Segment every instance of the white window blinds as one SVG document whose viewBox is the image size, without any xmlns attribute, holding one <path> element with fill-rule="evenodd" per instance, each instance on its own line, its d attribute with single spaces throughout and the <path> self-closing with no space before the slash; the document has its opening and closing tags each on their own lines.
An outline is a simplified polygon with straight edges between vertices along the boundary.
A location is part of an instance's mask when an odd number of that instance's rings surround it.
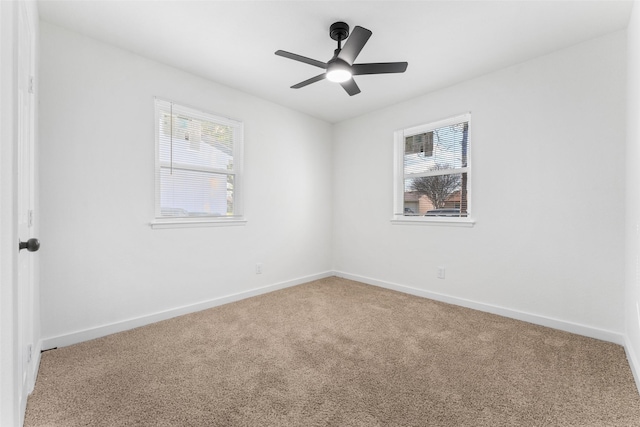
<svg viewBox="0 0 640 427">
<path fill-rule="evenodd" d="M 469 152 L 469 131 L 470 113 L 437 122 L 406 129 L 396 132 L 396 157 L 400 162 L 397 169 L 396 184 L 400 189 L 396 193 L 395 212 L 396 216 L 437 217 L 468 217 L 470 213 L 469 195 L 470 191 L 469 180 L 470 171 Z"/>
<path fill-rule="evenodd" d="M 243 127 L 241 122 L 209 114 L 164 100 L 155 99 L 156 115 L 156 218 L 237 217 L 241 215 L 240 199 L 239 195 L 241 176 L 242 133 Z"/>
</svg>

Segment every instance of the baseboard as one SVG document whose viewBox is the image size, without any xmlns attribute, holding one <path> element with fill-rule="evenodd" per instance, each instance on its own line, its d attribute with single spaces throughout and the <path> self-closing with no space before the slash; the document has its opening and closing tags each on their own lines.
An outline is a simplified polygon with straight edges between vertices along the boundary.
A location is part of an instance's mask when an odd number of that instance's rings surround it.
<svg viewBox="0 0 640 427">
<path fill-rule="evenodd" d="M 630 340 L 625 335 L 625 342 L 624 346 L 626 355 L 639 393 L 640 393 L 640 361 L 631 344 Z"/>
<path fill-rule="evenodd" d="M 41 343 L 42 351 L 54 348 L 67 346 L 94 339 L 143 326 L 160 321 L 233 302 L 285 288 L 328 277 L 335 275 L 332 271 L 320 273 L 270 285 L 230 295 L 154 313 L 101 326 L 86 329 L 43 339 Z"/>
<path fill-rule="evenodd" d="M 172 318 L 274 291 L 335 275 L 344 278 L 409 294 L 470 308 L 568 332 L 618 344 L 625 346 L 632 367 L 636 381 L 640 384 L 638 373 L 640 365 L 625 340 L 625 335 L 621 333 L 516 310 L 420 289 L 339 271 L 329 271 L 321 273 L 303 277 L 197 303 L 118 322 L 43 339 L 39 344 L 41 350 L 67 346 Z M 40 351 L 36 353 L 38 365 Z"/>
<path fill-rule="evenodd" d="M 625 335 L 621 333 L 557 319 L 498 306 L 433 292 L 361 276 L 338 271 L 334 271 L 334 275 L 348 279 L 405 293 L 465 307 L 523 321 L 564 331 L 621 345 L 625 345 Z"/>
</svg>

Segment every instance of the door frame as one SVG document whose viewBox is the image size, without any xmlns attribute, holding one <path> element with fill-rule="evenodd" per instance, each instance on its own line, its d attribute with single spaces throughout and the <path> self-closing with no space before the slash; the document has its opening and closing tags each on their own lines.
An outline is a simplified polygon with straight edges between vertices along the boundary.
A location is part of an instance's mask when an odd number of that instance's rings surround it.
<svg viewBox="0 0 640 427">
<path fill-rule="evenodd" d="M 16 319 L 17 255 L 14 249 L 17 238 L 17 183 L 13 176 L 17 166 L 17 148 L 15 143 L 17 134 L 17 120 L 16 109 L 17 87 L 15 67 L 17 8 L 15 2 L 0 2 L 0 425 L 18 425 L 19 415 L 17 386 L 18 378 L 17 366 L 18 366 Z"/>
</svg>

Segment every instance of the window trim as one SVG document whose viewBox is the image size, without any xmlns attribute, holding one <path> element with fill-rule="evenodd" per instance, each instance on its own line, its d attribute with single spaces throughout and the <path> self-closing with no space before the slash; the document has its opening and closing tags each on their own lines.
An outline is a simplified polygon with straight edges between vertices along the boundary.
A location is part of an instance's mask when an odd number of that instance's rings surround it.
<svg viewBox="0 0 640 427">
<path fill-rule="evenodd" d="M 239 120 L 230 118 L 219 114 L 207 112 L 190 106 L 186 104 L 154 96 L 154 139 L 155 153 L 154 184 L 155 188 L 153 201 L 154 205 L 154 217 L 149 224 L 152 229 L 221 226 L 238 226 L 245 225 L 247 221 L 244 216 L 243 190 L 244 123 Z M 192 218 L 188 217 L 164 217 L 160 216 L 158 201 L 161 193 L 160 181 L 158 175 L 161 168 L 166 166 L 165 162 L 160 162 L 159 126 L 160 112 L 162 108 L 161 103 L 169 103 L 177 106 L 179 111 L 196 118 L 210 120 L 213 116 L 217 123 L 234 127 L 233 162 L 234 190 L 234 216 L 209 216 Z M 184 166 L 189 170 L 200 170 L 212 173 L 230 174 L 228 170 L 178 164 L 174 163 L 173 167 L 180 169 Z"/>
<path fill-rule="evenodd" d="M 165 218 L 167 219 L 157 218 L 150 222 L 151 229 L 182 228 L 205 227 L 230 226 L 242 226 L 246 224 L 247 220 L 243 218 L 227 217 L 222 218 L 211 217 L 207 218 Z"/>
<path fill-rule="evenodd" d="M 404 168 L 404 141 L 406 137 L 435 130 L 442 127 L 464 122 L 469 122 L 469 138 L 471 134 L 471 112 L 465 113 L 425 124 L 397 130 L 394 133 L 394 180 L 393 207 L 391 224 L 411 225 L 455 226 L 460 227 L 473 227 L 476 221 L 473 215 L 474 210 L 470 209 L 471 215 L 464 217 L 440 217 L 408 216 L 404 215 L 404 183 L 405 179 Z M 467 156 L 467 167 L 455 169 L 456 174 L 466 172 L 472 177 L 472 152 L 475 144 L 471 144 L 468 149 Z M 473 207 L 472 199 L 474 194 L 471 187 L 473 179 L 469 179 L 468 190 L 469 197 L 467 203 L 469 208 Z M 422 176 L 441 175 L 443 171 L 436 173 L 427 171 L 416 175 Z"/>
</svg>

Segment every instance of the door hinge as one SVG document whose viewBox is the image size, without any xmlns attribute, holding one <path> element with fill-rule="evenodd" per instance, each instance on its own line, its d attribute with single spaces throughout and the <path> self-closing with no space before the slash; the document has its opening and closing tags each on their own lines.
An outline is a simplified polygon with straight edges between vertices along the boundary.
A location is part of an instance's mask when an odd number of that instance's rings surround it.
<svg viewBox="0 0 640 427">
<path fill-rule="evenodd" d="M 28 227 L 32 227 L 33 225 L 33 220 L 34 214 L 33 210 L 29 210 L 28 213 L 27 219 L 27 223 Z"/>
<path fill-rule="evenodd" d="M 29 79 L 28 92 L 32 94 L 34 93 L 34 76 L 29 76 Z"/>
</svg>

